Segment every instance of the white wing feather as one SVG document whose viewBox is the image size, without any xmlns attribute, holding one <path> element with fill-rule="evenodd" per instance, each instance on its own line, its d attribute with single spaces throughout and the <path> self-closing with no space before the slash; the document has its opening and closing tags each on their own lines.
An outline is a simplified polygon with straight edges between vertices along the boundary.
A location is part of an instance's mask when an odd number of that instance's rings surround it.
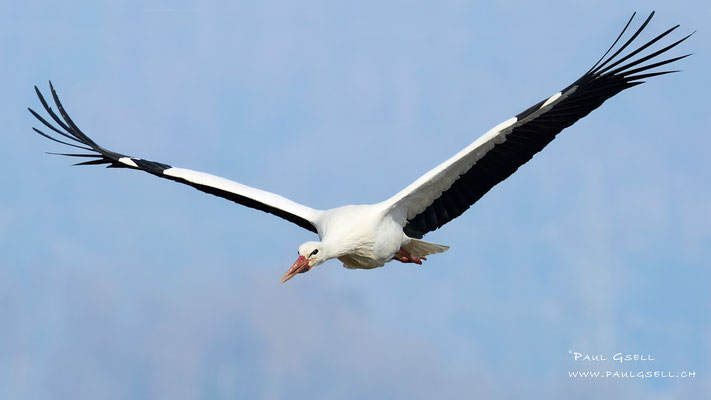
<svg viewBox="0 0 711 400">
<path fill-rule="evenodd" d="M 505 136 L 511 132 L 511 128 L 517 121 L 516 117 L 512 117 L 491 129 L 471 144 L 441 164 L 426 173 L 404 189 L 381 204 L 397 221 L 403 225 L 410 219 L 422 212 L 447 190 L 461 175 L 465 173 L 495 145 L 505 141 Z"/>
</svg>

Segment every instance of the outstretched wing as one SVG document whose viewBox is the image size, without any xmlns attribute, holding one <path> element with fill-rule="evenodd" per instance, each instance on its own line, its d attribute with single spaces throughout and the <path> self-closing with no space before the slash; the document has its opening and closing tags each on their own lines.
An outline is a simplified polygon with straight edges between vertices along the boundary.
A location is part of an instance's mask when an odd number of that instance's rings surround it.
<svg viewBox="0 0 711 400">
<path fill-rule="evenodd" d="M 51 124 L 31 108 L 29 110 L 42 124 L 66 140 L 48 134 L 36 128 L 32 130 L 51 140 L 90 152 L 91 153 L 49 153 L 67 156 L 87 158 L 88 160 L 74 165 L 87 165 L 106 164 L 110 168 L 125 168 L 142 170 L 156 176 L 189 185 L 201 191 L 233 201 L 239 204 L 273 214 L 310 231 L 317 232 L 313 222 L 322 212 L 297 203 L 276 194 L 254 188 L 223 178 L 209 174 L 182 168 L 176 168 L 169 165 L 128 156 L 107 150 L 98 145 L 81 131 L 67 114 L 50 82 L 51 93 L 61 118 L 50 107 L 37 87 L 34 88 L 44 108 L 56 125 Z"/>
<path fill-rule="evenodd" d="M 645 56 L 632 61 L 628 61 L 678 28 L 674 26 L 625 56 L 620 55 L 638 36 L 653 17 L 653 11 L 632 36 L 610 56 L 606 57 L 622 37 L 634 18 L 634 14 L 613 44 L 594 66 L 573 84 L 490 130 L 470 145 L 420 178 L 384 203 L 388 210 L 404 227 L 404 232 L 410 237 L 419 238 L 459 216 L 494 186 L 508 177 L 540 151 L 562 131 L 600 106 L 603 102 L 624 90 L 643 83 L 643 79 L 678 71 L 648 71 L 689 56 L 690 54 L 658 61 L 658 57 L 687 39 L 689 35 Z"/>
</svg>

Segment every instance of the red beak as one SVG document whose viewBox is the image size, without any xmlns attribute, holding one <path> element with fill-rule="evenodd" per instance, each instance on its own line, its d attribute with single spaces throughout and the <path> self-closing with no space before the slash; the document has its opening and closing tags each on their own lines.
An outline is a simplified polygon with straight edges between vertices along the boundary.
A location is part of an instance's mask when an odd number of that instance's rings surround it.
<svg viewBox="0 0 711 400">
<path fill-rule="evenodd" d="M 299 257 L 285 274 L 281 277 L 281 284 L 287 281 L 299 273 L 303 273 L 308 271 L 312 268 L 309 265 L 308 260 L 303 256 L 299 256 Z"/>
</svg>

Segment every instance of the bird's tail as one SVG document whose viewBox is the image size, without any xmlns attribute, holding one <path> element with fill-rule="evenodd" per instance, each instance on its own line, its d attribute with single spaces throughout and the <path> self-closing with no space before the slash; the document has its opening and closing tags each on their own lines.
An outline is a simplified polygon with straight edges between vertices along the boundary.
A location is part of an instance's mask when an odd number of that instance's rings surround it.
<svg viewBox="0 0 711 400">
<path fill-rule="evenodd" d="M 441 253 L 449 249 L 449 246 L 427 242 L 422 240 L 412 238 L 407 245 L 403 246 L 404 250 L 414 257 L 423 257 L 427 256 L 431 254 Z"/>
</svg>

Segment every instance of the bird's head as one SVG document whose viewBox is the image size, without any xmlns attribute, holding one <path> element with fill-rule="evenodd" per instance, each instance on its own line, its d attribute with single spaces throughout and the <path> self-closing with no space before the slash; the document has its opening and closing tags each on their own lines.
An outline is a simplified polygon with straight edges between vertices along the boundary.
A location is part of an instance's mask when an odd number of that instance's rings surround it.
<svg viewBox="0 0 711 400">
<path fill-rule="evenodd" d="M 325 254 L 322 243 L 318 242 L 306 242 L 299 247 L 298 254 L 299 254 L 298 258 L 286 273 L 281 277 L 281 284 L 287 281 L 297 274 L 307 272 L 312 268 L 323 263 L 328 259 Z"/>
</svg>

